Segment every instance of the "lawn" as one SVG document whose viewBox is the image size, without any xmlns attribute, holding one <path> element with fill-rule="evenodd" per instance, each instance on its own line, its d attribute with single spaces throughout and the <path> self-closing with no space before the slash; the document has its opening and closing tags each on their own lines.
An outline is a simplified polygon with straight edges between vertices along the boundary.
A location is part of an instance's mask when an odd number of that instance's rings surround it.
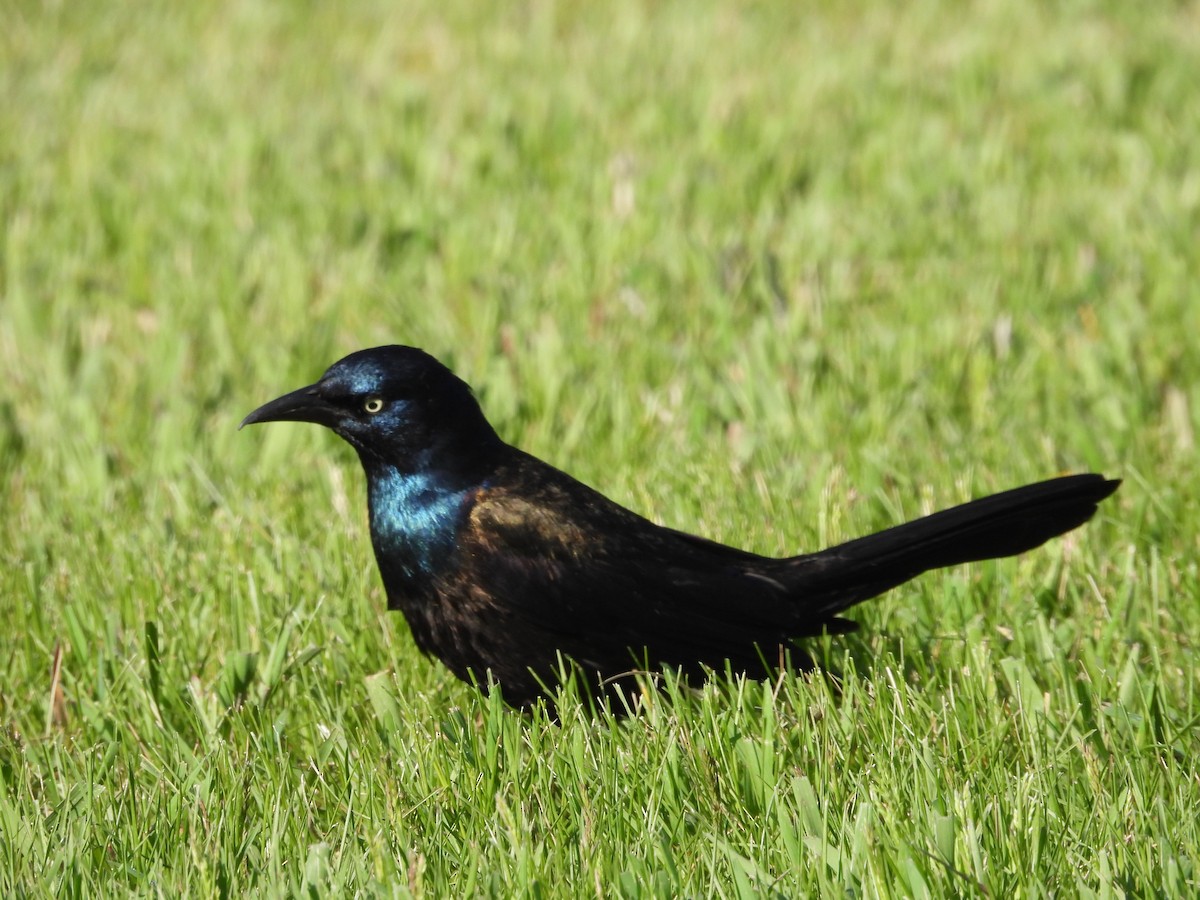
<svg viewBox="0 0 1200 900">
<path fill-rule="evenodd" d="M 1200 7 L 1194 2 L 617 2 L 73 3 L 14 1 L 0 6 L 0 500 L 0 896 L 867 896 L 1183 896 L 1200 892 L 1200 517 L 1196 443 L 1200 414 Z M 561 723 L 515 713 L 417 653 L 403 619 L 388 613 L 367 536 L 362 474 L 350 448 L 311 425 L 236 430 L 243 415 L 359 348 L 393 341 L 427 348 L 473 384 L 499 433 L 655 520 L 765 553 L 787 555 L 859 535 L 968 498 L 1068 471 L 1099 471 L 1126 481 L 1089 526 L 1018 559 L 935 572 L 853 611 L 863 631 L 811 646 L 832 674 L 750 683 L 719 675 L 697 692 L 668 682 L 637 718 L 593 717 L 567 690 Z"/>
</svg>

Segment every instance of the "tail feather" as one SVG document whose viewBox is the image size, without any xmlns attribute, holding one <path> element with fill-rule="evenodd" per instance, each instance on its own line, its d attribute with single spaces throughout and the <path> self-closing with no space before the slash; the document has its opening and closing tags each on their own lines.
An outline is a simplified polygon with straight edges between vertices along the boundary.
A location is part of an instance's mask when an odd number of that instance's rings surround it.
<svg viewBox="0 0 1200 900">
<path fill-rule="evenodd" d="M 898 585 L 926 571 L 967 562 L 1012 556 L 1036 547 L 1087 522 L 1095 513 L 1099 502 L 1113 493 L 1121 483 L 1095 473 L 1062 477 L 985 497 L 855 540 L 788 561 L 792 584 L 798 595 L 822 598 L 821 613 L 831 615 Z"/>
</svg>

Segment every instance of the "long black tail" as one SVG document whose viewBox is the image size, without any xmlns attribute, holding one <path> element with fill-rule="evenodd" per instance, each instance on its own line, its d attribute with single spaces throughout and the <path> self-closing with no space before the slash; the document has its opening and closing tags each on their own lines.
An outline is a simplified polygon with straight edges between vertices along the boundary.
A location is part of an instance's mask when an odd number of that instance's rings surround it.
<svg viewBox="0 0 1200 900">
<path fill-rule="evenodd" d="M 1062 477 L 989 496 L 815 553 L 789 560 L 789 587 L 793 587 L 798 597 L 820 598 L 820 608 L 808 611 L 831 615 L 905 582 L 926 571 L 967 562 L 1011 556 L 1033 548 L 1088 521 L 1095 513 L 1099 502 L 1113 493 L 1121 483 L 1095 473 Z"/>
</svg>

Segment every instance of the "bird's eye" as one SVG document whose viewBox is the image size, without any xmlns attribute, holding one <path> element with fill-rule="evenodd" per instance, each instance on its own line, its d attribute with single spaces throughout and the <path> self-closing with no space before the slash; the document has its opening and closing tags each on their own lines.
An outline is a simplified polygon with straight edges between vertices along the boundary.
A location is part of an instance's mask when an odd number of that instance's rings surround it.
<svg viewBox="0 0 1200 900">
<path fill-rule="evenodd" d="M 382 411 L 384 404 L 383 399 L 379 397 L 370 397 L 365 400 L 363 407 L 364 411 L 372 416 Z"/>
</svg>

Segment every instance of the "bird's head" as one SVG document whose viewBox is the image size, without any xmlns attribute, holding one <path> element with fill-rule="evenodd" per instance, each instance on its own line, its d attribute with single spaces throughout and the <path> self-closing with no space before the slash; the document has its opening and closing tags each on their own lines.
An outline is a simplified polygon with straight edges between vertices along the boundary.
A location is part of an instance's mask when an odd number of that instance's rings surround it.
<svg viewBox="0 0 1200 900">
<path fill-rule="evenodd" d="M 315 384 L 290 392 L 256 409 L 244 419 L 241 426 L 272 421 L 299 421 L 325 425 L 355 447 L 368 470 L 378 463 L 412 471 L 430 468 L 457 469 L 474 464 L 500 443 L 467 384 L 432 356 L 416 348 L 394 345 L 358 351 L 333 364 Z"/>
</svg>

